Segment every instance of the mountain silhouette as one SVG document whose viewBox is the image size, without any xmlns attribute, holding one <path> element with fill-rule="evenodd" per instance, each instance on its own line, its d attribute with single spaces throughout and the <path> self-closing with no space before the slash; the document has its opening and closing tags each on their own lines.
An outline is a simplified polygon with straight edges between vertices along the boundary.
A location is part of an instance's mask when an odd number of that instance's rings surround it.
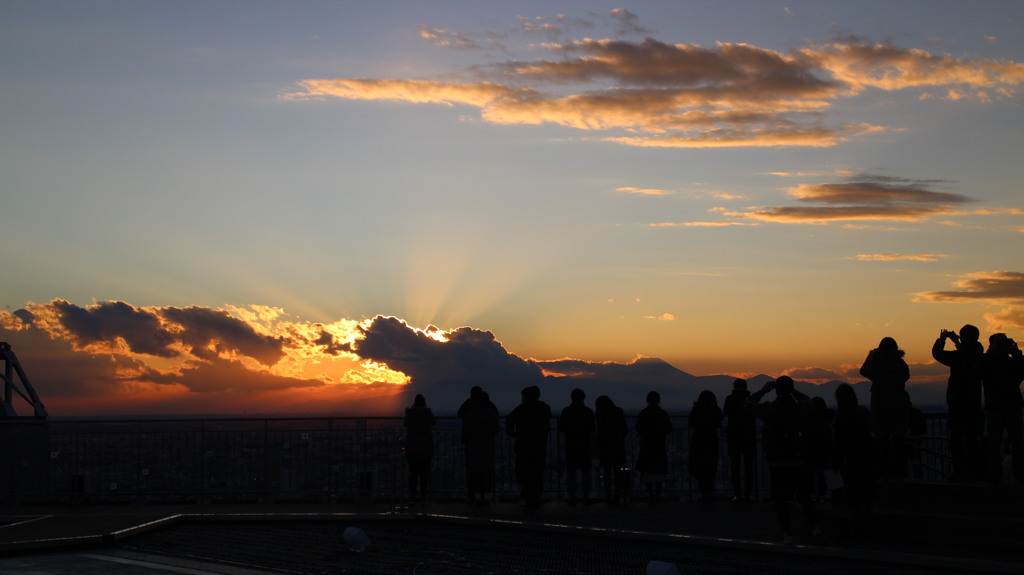
<svg viewBox="0 0 1024 575">
<path fill-rule="evenodd" d="M 695 376 L 658 358 L 640 358 L 629 363 L 602 362 L 597 363 L 580 360 L 560 360 L 537 362 L 545 375 L 535 379 L 510 382 L 507 377 L 496 377 L 492 380 L 468 381 L 445 379 L 423 384 L 410 384 L 401 392 L 403 405 L 409 405 L 416 393 L 423 393 L 437 415 L 455 415 L 460 404 L 468 397 L 471 386 L 479 385 L 488 393 L 503 416 L 519 404 L 521 389 L 529 385 L 541 387 L 541 399 L 549 404 L 555 414 L 570 403 L 570 392 L 577 387 L 586 391 L 586 403 L 591 405 L 598 396 L 607 395 L 629 414 L 635 414 L 645 406 L 645 397 L 649 391 L 658 391 L 662 398 L 662 407 L 674 414 L 687 414 L 700 392 L 706 389 L 715 393 L 720 405 L 731 390 L 735 375 Z M 944 409 L 944 385 L 911 385 L 911 394 L 915 405 L 923 410 Z M 798 380 L 795 387 L 805 395 L 823 397 L 829 405 L 834 405 L 834 390 L 842 381 L 831 381 L 819 384 Z M 853 384 L 862 406 L 870 402 L 870 382 L 861 381 Z M 775 377 L 763 374 L 747 378 L 750 391 L 755 391 Z"/>
</svg>

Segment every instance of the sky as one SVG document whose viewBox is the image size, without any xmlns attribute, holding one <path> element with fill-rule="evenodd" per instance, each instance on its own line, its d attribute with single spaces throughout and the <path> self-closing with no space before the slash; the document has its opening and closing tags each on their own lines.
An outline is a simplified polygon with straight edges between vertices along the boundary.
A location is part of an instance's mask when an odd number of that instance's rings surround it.
<svg viewBox="0 0 1024 575">
<path fill-rule="evenodd" d="M 52 414 L 323 411 L 430 379 L 515 383 L 519 374 L 570 375 L 557 366 L 625 364 L 656 357 L 692 375 L 789 375 L 808 381 L 855 381 L 866 352 L 891 335 L 906 352 L 914 384 L 946 377 L 929 353 L 938 331 L 974 323 L 982 332 L 1024 337 L 1024 129 L 1024 4 L 1016 1 L 679 2 L 61 2 L 0 2 L 0 243 L 0 338 L 9 342 Z"/>
</svg>

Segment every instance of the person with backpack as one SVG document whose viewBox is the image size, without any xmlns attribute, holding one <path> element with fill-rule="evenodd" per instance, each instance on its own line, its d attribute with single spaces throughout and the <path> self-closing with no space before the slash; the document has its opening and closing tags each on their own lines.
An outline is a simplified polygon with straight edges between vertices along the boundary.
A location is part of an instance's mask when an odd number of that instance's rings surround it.
<svg viewBox="0 0 1024 575">
<path fill-rule="evenodd" d="M 748 398 L 745 404 L 746 409 L 763 422 L 762 440 L 764 453 L 769 469 L 771 492 L 778 520 L 783 531 L 783 543 L 792 544 L 793 540 L 789 508 L 789 499 L 796 499 L 802 506 L 804 517 L 813 538 L 818 539 L 823 535 L 818 525 L 817 510 L 810 496 L 810 473 L 806 463 L 806 444 L 812 407 L 809 397 L 795 390 L 793 379 L 788 376 L 781 376 L 774 381 L 770 381 Z M 774 389 L 776 400 L 762 403 L 762 399 Z"/>
</svg>

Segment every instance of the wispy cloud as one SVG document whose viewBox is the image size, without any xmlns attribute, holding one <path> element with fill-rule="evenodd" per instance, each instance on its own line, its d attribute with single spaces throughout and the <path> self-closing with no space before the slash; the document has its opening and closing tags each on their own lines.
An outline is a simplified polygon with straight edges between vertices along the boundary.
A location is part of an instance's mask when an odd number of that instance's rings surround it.
<svg viewBox="0 0 1024 575">
<path fill-rule="evenodd" d="M 617 23 L 617 33 L 620 35 L 643 35 L 652 33 L 652 30 L 640 24 L 640 18 L 635 14 L 624 8 L 615 8 L 609 12 L 608 17 Z"/>
<path fill-rule="evenodd" d="M 689 222 L 669 222 L 651 223 L 646 225 L 650 227 L 720 227 L 743 226 L 757 226 L 758 222 L 726 221 L 693 221 Z"/>
<path fill-rule="evenodd" d="M 711 196 L 717 199 L 726 200 L 735 200 L 746 199 L 745 196 L 723 192 L 710 192 Z"/>
<path fill-rule="evenodd" d="M 923 292 L 916 294 L 920 301 L 958 303 L 976 301 L 986 301 L 1024 305 L 1024 272 L 1007 271 L 974 272 L 955 282 L 958 289 L 954 290 Z"/>
<path fill-rule="evenodd" d="M 887 128 L 864 121 L 827 125 L 823 116 L 837 101 L 872 89 L 882 92 L 917 90 L 922 96 L 987 100 L 1010 96 L 1024 80 L 1024 64 L 1006 61 L 974 60 L 935 55 L 926 51 L 854 40 L 808 46 L 786 53 L 742 43 L 719 43 L 713 46 L 665 42 L 649 37 L 637 42 L 620 39 L 553 40 L 538 46 L 552 55 L 550 59 L 513 60 L 478 66 L 462 72 L 479 78 L 474 82 L 453 82 L 442 79 L 400 78 L 395 79 L 321 78 L 303 80 L 287 98 L 335 98 L 351 100 L 393 100 L 479 107 L 482 119 L 496 124 L 517 125 L 555 124 L 579 130 L 606 132 L 599 139 L 630 146 L 687 148 L 805 146 L 825 147 Z M 554 18 L 520 18 L 519 31 L 556 38 L 592 26 L 592 22 L 561 16 Z M 420 26 L 420 36 L 434 44 L 455 49 L 472 49 L 480 46 L 468 36 L 439 28 Z M 635 14 L 619 8 L 608 15 L 623 34 L 646 32 Z M 828 220 L 840 217 L 832 210 L 820 214 Z M 792 217 L 785 210 L 772 217 Z"/>
<path fill-rule="evenodd" d="M 847 182 L 835 183 L 804 184 L 789 189 L 789 195 L 808 205 L 770 207 L 726 213 L 731 216 L 757 220 L 788 223 L 823 223 L 837 221 L 875 220 L 920 221 L 938 216 L 958 213 L 958 206 L 975 200 L 963 195 L 932 190 L 931 187 L 941 183 L 933 180 L 913 180 L 875 175 L 861 175 Z"/>
<path fill-rule="evenodd" d="M 650 315 L 644 316 L 644 319 L 648 319 L 660 321 L 675 321 L 677 317 L 673 314 L 669 313 L 664 313 L 660 315 Z"/>
<path fill-rule="evenodd" d="M 420 37 L 440 47 L 451 48 L 463 50 L 478 50 L 483 47 L 474 39 L 466 35 L 451 31 L 427 26 L 425 25 L 419 25 L 418 30 Z"/>
<path fill-rule="evenodd" d="M 595 25 L 592 20 L 571 17 L 565 14 L 560 14 L 552 18 L 543 16 L 531 17 L 519 16 L 518 21 L 518 30 L 526 34 L 541 34 L 551 39 L 593 29 Z"/>
<path fill-rule="evenodd" d="M 860 254 L 847 258 L 862 261 L 908 261 L 931 262 L 950 257 L 946 254 L 931 254 L 929 253 L 919 254 L 881 253 L 876 254 Z"/>
<path fill-rule="evenodd" d="M 990 330 L 995 331 L 1011 329 L 1024 329 L 1024 272 L 1010 271 L 992 271 L 967 274 L 953 284 L 959 289 L 916 293 L 914 302 L 960 303 L 985 303 L 1001 307 L 996 311 L 985 314 Z"/>
<path fill-rule="evenodd" d="M 777 171 L 767 172 L 766 175 L 790 178 L 805 177 L 822 177 L 829 176 L 850 177 L 854 175 L 850 170 L 837 170 L 830 172 L 799 172 Z"/>
<path fill-rule="evenodd" d="M 672 194 L 673 192 L 666 190 L 654 188 L 644 188 L 630 187 L 618 187 L 615 191 L 626 193 L 642 195 L 650 195 L 659 196 Z"/>
<path fill-rule="evenodd" d="M 940 94 L 957 94 L 954 98 L 969 97 L 985 100 L 995 96 L 1009 96 L 1014 87 L 1024 82 L 1024 64 L 1010 61 L 976 60 L 961 59 L 946 55 L 938 56 L 921 49 L 905 49 L 889 45 L 860 43 L 835 43 L 804 49 L 800 52 L 811 64 L 829 72 L 831 76 L 856 92 L 871 88 L 889 91 L 913 88 L 937 88 Z"/>
</svg>

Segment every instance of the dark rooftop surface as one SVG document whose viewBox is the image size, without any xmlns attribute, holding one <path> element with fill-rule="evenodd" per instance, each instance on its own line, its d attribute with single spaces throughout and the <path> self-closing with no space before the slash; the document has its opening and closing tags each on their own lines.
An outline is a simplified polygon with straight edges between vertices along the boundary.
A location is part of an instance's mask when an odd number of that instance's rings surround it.
<svg viewBox="0 0 1024 575">
<path fill-rule="evenodd" d="M 549 503 L 530 514 L 512 502 L 480 508 L 454 501 L 401 507 L 391 504 L 339 504 L 69 505 L 0 507 L 0 573 L 46 574 L 81 573 L 144 574 L 171 573 L 253 575 L 271 573 L 332 574 L 349 573 L 484 574 L 616 574 L 657 572 L 653 560 L 688 574 L 828 574 L 1024 573 L 1024 551 L 1020 550 L 1024 524 L 1020 489 L 906 485 L 890 497 L 909 502 L 906 510 L 892 504 L 881 506 L 872 519 L 870 537 L 858 542 L 836 542 L 837 523 L 826 503 L 820 506 L 825 538 L 813 540 L 805 534 L 796 506 L 792 508 L 796 543 L 784 546 L 771 502 L 667 502 L 652 506 L 638 501 L 611 507 L 600 502 L 590 506 Z M 371 543 L 361 552 L 345 541 L 346 528 L 361 528 Z M 913 499 L 938 488 L 946 497 L 923 505 Z"/>
</svg>

